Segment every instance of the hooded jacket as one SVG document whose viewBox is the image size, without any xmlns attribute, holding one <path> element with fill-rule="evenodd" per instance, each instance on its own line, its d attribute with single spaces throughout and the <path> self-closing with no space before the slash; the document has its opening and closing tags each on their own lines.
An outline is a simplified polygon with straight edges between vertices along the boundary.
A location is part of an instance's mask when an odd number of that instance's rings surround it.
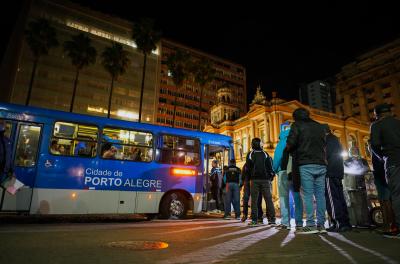
<svg viewBox="0 0 400 264">
<path fill-rule="evenodd" d="M 284 158 L 284 153 L 287 141 L 287 139 L 289 135 L 290 129 L 288 129 L 281 132 L 279 136 L 279 141 L 276 147 L 274 152 L 273 169 L 276 172 L 286 169 L 287 161 L 285 157 Z M 283 162 L 283 167 L 282 165 Z"/>
<path fill-rule="evenodd" d="M 293 114 L 295 121 L 292 125 L 287 140 L 287 148 L 290 153 L 296 152 L 296 161 L 299 166 L 304 165 L 310 164 L 327 165 L 326 156 L 326 135 L 325 137 L 326 130 L 324 126 L 317 122 L 311 119 L 307 110 L 302 108 L 295 110 Z"/>
</svg>

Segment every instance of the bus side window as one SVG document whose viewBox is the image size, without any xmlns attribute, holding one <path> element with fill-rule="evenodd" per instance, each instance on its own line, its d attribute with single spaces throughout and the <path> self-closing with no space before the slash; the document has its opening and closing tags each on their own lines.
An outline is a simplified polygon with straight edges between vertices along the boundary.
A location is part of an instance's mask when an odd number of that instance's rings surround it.
<svg viewBox="0 0 400 264">
<path fill-rule="evenodd" d="M 98 128 L 94 126 L 80 124 L 74 123 L 60 122 L 56 122 L 54 127 L 53 136 L 50 142 L 50 153 L 54 155 L 74 156 L 85 157 L 96 157 L 97 144 Z"/>
<path fill-rule="evenodd" d="M 196 166 L 200 164 L 200 145 L 199 140 L 195 139 L 190 139 L 185 137 L 168 135 L 163 135 L 163 144 L 160 153 L 159 162 L 163 163 L 172 164 L 187 165 L 191 165 Z"/>
<path fill-rule="evenodd" d="M 37 155 L 40 136 L 41 127 L 32 125 L 21 125 L 20 127 L 16 151 L 15 164 L 21 167 L 32 167 L 36 165 L 36 159 Z"/>
<path fill-rule="evenodd" d="M 124 160 L 140 162 L 150 162 L 153 158 L 153 151 L 152 147 L 153 141 L 153 135 L 149 132 L 147 132 L 106 127 L 103 130 L 102 149 L 101 154 L 103 159 L 109 159 Z"/>
</svg>

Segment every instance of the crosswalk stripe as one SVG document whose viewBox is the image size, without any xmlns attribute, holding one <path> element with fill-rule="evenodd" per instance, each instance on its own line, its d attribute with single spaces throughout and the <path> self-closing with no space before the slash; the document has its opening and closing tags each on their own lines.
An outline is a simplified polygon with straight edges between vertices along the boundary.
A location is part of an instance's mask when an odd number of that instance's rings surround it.
<svg viewBox="0 0 400 264">
<path fill-rule="evenodd" d="M 274 228 L 273 229 L 269 229 L 242 237 L 238 238 L 218 244 L 195 251 L 190 253 L 184 254 L 178 257 L 163 261 L 159 262 L 160 264 L 179 263 L 207 263 L 216 262 L 224 259 L 229 256 L 237 253 L 258 242 L 274 235 L 279 231 Z"/>
<path fill-rule="evenodd" d="M 257 230 L 269 228 L 268 226 L 260 226 L 252 228 L 248 228 L 246 225 L 242 224 L 243 227 L 246 227 L 246 229 L 238 230 L 240 231 L 226 233 L 219 235 L 203 239 L 201 240 L 208 241 L 206 240 L 211 240 L 220 238 L 230 236 L 242 234 L 249 233 L 253 232 Z"/>
<path fill-rule="evenodd" d="M 378 252 L 371 249 L 367 248 L 352 241 L 348 239 L 342 235 L 337 233 L 328 232 L 328 235 L 353 246 L 371 254 L 383 260 L 387 263 L 394 264 L 398 263 L 398 262 L 386 256 L 385 256 Z"/>
<path fill-rule="evenodd" d="M 328 240 L 324 237 L 321 235 L 318 236 L 323 240 L 321 241 L 323 241 L 330 245 L 332 247 L 338 252 L 352 263 L 355 264 L 357 264 L 357 262 L 344 250 L 335 244 Z"/>
<path fill-rule="evenodd" d="M 234 223 L 232 224 L 217 225 L 209 226 L 202 226 L 191 228 L 184 229 L 172 231 L 166 232 L 161 233 L 163 234 L 167 234 L 176 233 L 187 232 L 201 230 L 209 229 L 213 229 L 229 227 L 237 227 L 244 226 L 244 224 L 242 223 Z"/>
<path fill-rule="evenodd" d="M 284 247 L 285 246 L 291 241 L 295 238 L 295 230 L 290 230 L 288 234 L 282 242 L 280 246 L 280 247 Z"/>
</svg>

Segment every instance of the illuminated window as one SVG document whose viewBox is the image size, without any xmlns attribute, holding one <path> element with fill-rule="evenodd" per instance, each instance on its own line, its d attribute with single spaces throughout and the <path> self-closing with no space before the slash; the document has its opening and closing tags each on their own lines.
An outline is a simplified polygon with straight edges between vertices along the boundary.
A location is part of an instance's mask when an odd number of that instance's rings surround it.
<svg viewBox="0 0 400 264">
<path fill-rule="evenodd" d="M 150 162 L 153 158 L 153 136 L 151 133 L 131 130 L 125 130 L 117 128 L 104 128 L 103 133 L 103 138 L 102 149 L 101 154 L 103 158 L 109 159 L 126 160 L 135 161 Z"/>
<path fill-rule="evenodd" d="M 78 156 L 83 157 L 92 157 L 96 156 L 97 146 L 98 128 L 94 126 L 74 123 L 60 122 L 56 122 L 54 126 L 53 136 L 50 143 L 50 152 L 54 155 Z"/>
<path fill-rule="evenodd" d="M 163 135 L 162 140 L 162 145 L 158 147 L 161 149 L 160 156 L 158 160 L 162 163 L 172 164 L 189 165 L 194 165 L 196 166 L 200 164 L 200 144 L 198 139 L 194 139 L 177 136 L 167 135 Z"/>
</svg>

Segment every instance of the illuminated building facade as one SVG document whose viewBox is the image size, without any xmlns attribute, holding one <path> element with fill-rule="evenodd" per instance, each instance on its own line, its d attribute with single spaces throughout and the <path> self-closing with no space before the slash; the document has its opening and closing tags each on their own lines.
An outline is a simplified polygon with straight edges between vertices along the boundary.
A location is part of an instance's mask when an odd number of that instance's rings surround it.
<svg viewBox="0 0 400 264">
<path fill-rule="evenodd" d="M 217 105 L 211 109 L 212 123 L 207 125 L 204 131 L 214 133 L 224 134 L 233 137 L 237 166 L 241 168 L 244 165 L 246 156 L 251 148 L 251 141 L 254 137 L 258 137 L 262 140 L 264 149 L 272 156 L 275 148 L 278 142 L 282 124 L 287 124 L 293 121 L 292 116 L 293 111 L 300 107 L 307 108 L 310 112 L 312 118 L 322 124 L 328 124 L 333 132 L 339 139 L 344 149 L 348 150 L 352 147 L 356 147 L 360 150 L 360 155 L 370 161 L 370 154 L 367 148 L 367 143 L 369 139 L 369 123 L 353 118 L 344 118 L 340 115 L 312 108 L 304 105 L 297 101 L 287 101 L 277 98 L 267 99 L 263 94 L 260 87 L 258 87 L 256 95 L 250 106 L 250 110 L 245 116 L 238 118 L 234 118 L 228 115 L 224 117 L 220 118 L 220 113 L 229 112 L 230 106 L 226 104 L 226 100 L 219 98 Z M 278 199 L 277 192 L 277 181 L 275 180 L 273 186 L 273 190 L 274 200 Z M 218 94 L 221 96 L 226 94 L 222 92 Z"/>
<path fill-rule="evenodd" d="M 159 102 L 157 113 L 157 123 L 161 125 L 172 125 L 174 95 L 177 94 L 178 98 L 177 103 L 176 122 L 175 127 L 191 129 L 198 129 L 198 123 L 199 109 L 201 112 L 201 128 L 204 128 L 205 123 L 210 120 L 209 110 L 216 102 L 217 98 L 216 93 L 219 88 L 226 87 L 231 90 L 232 95 L 230 103 L 234 106 L 238 108 L 237 117 L 244 115 L 247 111 L 246 107 L 247 103 L 246 86 L 246 72 L 244 67 L 242 66 L 188 47 L 169 40 L 163 39 L 161 42 L 161 74 L 160 79 Z M 209 60 L 216 72 L 215 79 L 204 87 L 202 103 L 201 109 L 199 106 L 200 102 L 200 86 L 190 77 L 184 83 L 183 87 L 179 89 L 175 85 L 169 72 L 166 63 L 167 57 L 178 49 L 188 52 L 192 60 L 195 59 L 205 58 Z"/>
<path fill-rule="evenodd" d="M 40 57 L 33 87 L 30 105 L 59 110 L 69 111 L 71 102 L 76 70 L 63 48 L 63 43 L 78 34 L 84 33 L 91 39 L 92 45 L 97 51 L 96 63 L 83 68 L 80 72 L 73 112 L 102 116 L 107 116 L 111 76 L 101 64 L 101 52 L 113 42 L 121 43 L 130 61 L 125 73 L 118 77 L 114 84 L 111 107 L 111 117 L 116 118 L 137 121 L 138 117 L 143 60 L 143 56 L 132 39 L 132 22 L 91 10 L 69 2 L 60 0 L 32 0 L 30 5 L 25 7 L 19 19 L 5 56 L 0 73 L 0 85 L 6 89 L 0 95 L 0 100 L 13 103 L 24 104 L 27 97 L 29 84 L 33 66 L 33 56 L 24 36 L 24 32 L 29 22 L 39 18 L 46 18 L 56 30 L 59 47 L 50 49 L 48 55 Z M 222 86 L 230 88 L 235 95 L 232 99 L 232 103 L 239 107 L 238 116 L 244 115 L 246 111 L 246 73 L 244 67 L 169 40 L 163 39 L 155 50 L 147 58 L 146 76 L 143 100 L 143 122 L 155 123 L 168 126 L 172 126 L 173 104 L 175 93 L 178 98 L 176 117 L 176 127 L 198 130 L 199 110 L 201 110 L 202 128 L 209 119 L 209 108 L 215 104 L 217 89 Z M 216 71 L 216 79 L 204 87 L 202 105 L 199 109 L 200 98 L 200 89 L 191 76 L 179 91 L 173 82 L 165 63 L 169 55 L 179 48 L 189 52 L 191 59 L 208 58 Z"/>
<path fill-rule="evenodd" d="M 383 103 L 393 104 L 392 111 L 398 116 L 400 116 L 400 39 L 391 42 L 386 45 L 359 56 L 356 60 L 342 67 L 341 72 L 336 75 L 336 113 L 348 117 L 352 117 L 366 121 L 370 121 L 373 117 L 373 110 L 376 105 Z"/>
<path fill-rule="evenodd" d="M 111 82 L 110 74 L 102 66 L 101 54 L 105 48 L 111 46 L 113 41 L 122 44 L 124 50 L 128 52 L 129 64 L 124 74 L 118 77 L 114 84 L 111 107 L 111 117 L 129 120 L 138 120 L 140 91 L 142 76 L 143 55 L 137 48 L 132 38 L 132 23 L 115 17 L 109 16 L 62 0 L 32 0 L 30 7 L 26 9 L 27 18 L 20 20 L 7 51 L 11 56 L 6 56 L 2 64 L 14 70 L 2 71 L 2 81 L 3 87 L 10 87 L 7 92 L 2 94 L 1 100 L 24 105 L 26 99 L 33 65 L 33 56 L 24 36 L 24 30 L 29 22 L 38 18 L 47 18 L 56 31 L 59 46 L 50 50 L 48 55 L 40 57 L 33 87 L 30 105 L 59 110 L 69 111 L 76 72 L 76 68 L 71 64 L 71 60 L 63 49 L 63 43 L 74 36 L 84 32 L 91 40 L 92 45 L 97 51 L 97 58 L 95 64 L 83 68 L 80 72 L 73 112 L 102 116 L 106 116 Z M 147 59 L 146 76 L 144 94 L 142 121 L 154 123 L 159 80 L 159 48 L 146 58 Z"/>
</svg>

